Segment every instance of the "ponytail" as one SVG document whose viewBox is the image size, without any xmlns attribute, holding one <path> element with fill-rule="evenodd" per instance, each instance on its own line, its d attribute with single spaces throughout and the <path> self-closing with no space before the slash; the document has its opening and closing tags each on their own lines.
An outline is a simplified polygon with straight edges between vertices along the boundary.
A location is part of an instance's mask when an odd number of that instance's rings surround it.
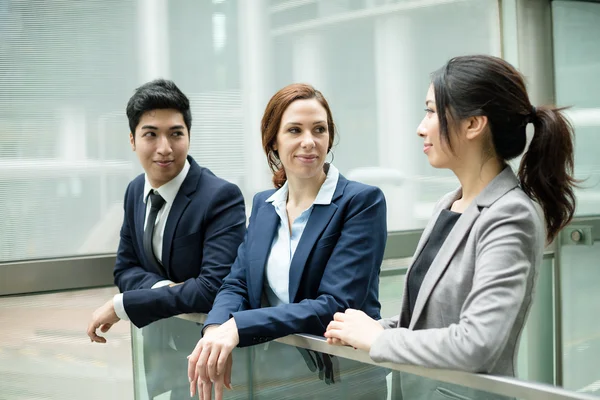
<svg viewBox="0 0 600 400">
<path fill-rule="evenodd" d="M 574 214 L 576 200 L 573 188 L 577 182 L 573 175 L 574 167 L 574 134 L 573 128 L 562 112 L 565 108 L 545 107 L 539 107 L 532 112 L 531 121 L 534 125 L 534 134 L 528 150 L 523 156 L 518 173 L 522 189 L 527 195 L 539 203 L 543 211 L 546 223 L 547 241 L 551 242 L 562 228 L 572 220 Z"/>
<path fill-rule="evenodd" d="M 565 108 L 543 107 L 537 109 L 531 105 L 523 77 L 513 66 L 501 58 L 485 55 L 453 57 L 447 64 L 431 75 L 435 93 L 436 111 L 440 121 L 440 135 L 446 143 L 450 142 L 445 115 L 449 115 L 454 122 L 477 116 L 487 116 L 495 153 L 501 161 L 508 161 L 522 154 L 526 146 L 526 125 L 532 122 L 534 126 L 534 135 L 528 150 L 522 159 L 518 174 L 523 191 L 541 206 L 545 217 L 547 237 L 549 243 L 573 217 L 575 210 L 575 196 L 573 188 L 578 181 L 573 177 L 574 163 L 574 139 L 573 128 L 562 112 Z"/>
</svg>

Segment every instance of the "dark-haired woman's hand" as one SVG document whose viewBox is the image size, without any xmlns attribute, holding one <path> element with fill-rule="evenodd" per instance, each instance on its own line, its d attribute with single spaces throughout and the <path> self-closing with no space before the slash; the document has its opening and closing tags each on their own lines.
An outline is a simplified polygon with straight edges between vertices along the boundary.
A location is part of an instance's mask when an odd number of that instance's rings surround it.
<svg viewBox="0 0 600 400">
<path fill-rule="evenodd" d="M 384 329 L 378 322 L 371 318 L 362 311 L 352 309 L 348 309 L 343 313 L 335 313 L 334 320 L 330 322 L 324 335 L 327 339 L 328 343 L 334 345 L 347 345 L 366 351 L 370 351 L 371 346 L 377 337 Z"/>
</svg>

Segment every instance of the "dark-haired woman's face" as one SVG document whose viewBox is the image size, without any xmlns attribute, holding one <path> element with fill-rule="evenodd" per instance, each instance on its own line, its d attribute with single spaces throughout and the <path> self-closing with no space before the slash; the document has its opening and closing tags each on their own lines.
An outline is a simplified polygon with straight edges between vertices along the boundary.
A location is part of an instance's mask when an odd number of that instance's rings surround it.
<svg viewBox="0 0 600 400">
<path fill-rule="evenodd" d="M 433 85 L 430 86 L 426 96 L 425 105 L 425 115 L 417 129 L 417 133 L 424 141 L 423 151 L 427 155 L 429 163 L 436 168 L 450 168 L 451 161 L 453 157 L 446 145 L 441 142 L 440 133 L 440 129 L 434 94 Z"/>
<path fill-rule="evenodd" d="M 327 154 L 329 142 L 329 135 L 326 110 L 315 98 L 306 100 L 297 100 L 291 103 L 283 113 L 274 148 L 278 153 L 288 179 L 319 179 L 323 173 L 323 167 Z"/>
</svg>

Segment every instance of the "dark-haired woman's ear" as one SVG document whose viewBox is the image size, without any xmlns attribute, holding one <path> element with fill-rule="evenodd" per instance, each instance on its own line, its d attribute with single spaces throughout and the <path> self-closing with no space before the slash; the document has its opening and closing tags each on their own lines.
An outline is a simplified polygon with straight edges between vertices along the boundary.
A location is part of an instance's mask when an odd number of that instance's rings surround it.
<svg viewBox="0 0 600 400">
<path fill-rule="evenodd" d="M 466 138 L 470 140 L 476 139 L 486 132 L 488 127 L 488 120 L 487 116 L 475 116 L 467 118 L 464 122 L 464 127 L 466 134 Z"/>
</svg>

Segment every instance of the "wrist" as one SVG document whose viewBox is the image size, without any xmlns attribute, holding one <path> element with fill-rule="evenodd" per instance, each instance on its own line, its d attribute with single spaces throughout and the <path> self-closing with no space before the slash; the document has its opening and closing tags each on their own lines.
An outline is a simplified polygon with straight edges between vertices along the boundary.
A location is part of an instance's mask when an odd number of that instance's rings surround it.
<svg viewBox="0 0 600 400">
<path fill-rule="evenodd" d="M 211 331 L 216 329 L 222 325 L 216 324 L 210 324 L 212 325 L 205 326 L 202 330 L 202 336 L 204 336 Z"/>
</svg>

